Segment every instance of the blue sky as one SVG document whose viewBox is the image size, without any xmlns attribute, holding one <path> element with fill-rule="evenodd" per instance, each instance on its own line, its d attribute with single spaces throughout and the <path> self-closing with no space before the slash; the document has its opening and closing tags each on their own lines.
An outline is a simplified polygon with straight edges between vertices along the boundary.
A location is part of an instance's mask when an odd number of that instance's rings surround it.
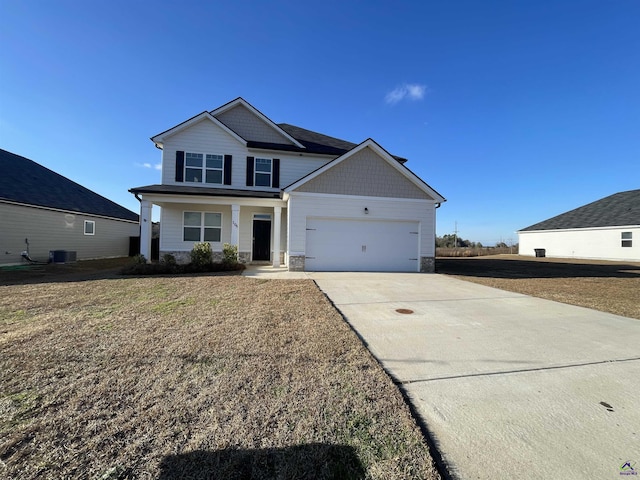
<svg viewBox="0 0 640 480">
<path fill-rule="evenodd" d="M 392 153 L 410 159 L 406 165 L 449 200 L 438 210 L 437 229 L 439 235 L 452 232 L 456 221 L 460 236 L 489 245 L 501 240 L 516 242 L 518 229 L 614 193 L 640 187 L 640 2 L 636 0 L 592 1 L 541 0 L 381 1 L 224 1 L 194 2 L 1 0 L 0 5 L 0 148 L 23 155 L 137 212 L 139 204 L 127 189 L 160 182 L 160 153 L 148 138 L 204 110 L 211 110 L 241 95 L 275 122 L 285 122 L 358 143 L 370 136 Z"/>
</svg>

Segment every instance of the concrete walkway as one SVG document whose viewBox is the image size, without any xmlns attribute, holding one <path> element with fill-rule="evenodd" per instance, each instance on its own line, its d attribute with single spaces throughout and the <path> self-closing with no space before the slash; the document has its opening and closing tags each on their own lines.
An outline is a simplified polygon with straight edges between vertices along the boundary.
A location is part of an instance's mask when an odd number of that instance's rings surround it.
<svg viewBox="0 0 640 480">
<path fill-rule="evenodd" d="M 316 282 L 364 339 L 371 351 L 406 392 L 431 434 L 452 477 L 462 479 L 613 479 L 622 477 L 621 466 L 628 461 L 640 472 L 640 321 L 490 288 L 440 275 L 365 273 L 309 273 Z M 413 310 L 411 314 L 397 313 L 397 309 Z"/>
</svg>

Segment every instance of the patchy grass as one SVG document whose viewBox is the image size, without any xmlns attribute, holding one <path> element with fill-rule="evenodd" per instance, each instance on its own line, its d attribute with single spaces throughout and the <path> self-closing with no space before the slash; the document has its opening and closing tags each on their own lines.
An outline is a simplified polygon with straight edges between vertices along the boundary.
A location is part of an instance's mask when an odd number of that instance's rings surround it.
<svg viewBox="0 0 640 480">
<path fill-rule="evenodd" d="M 541 258 L 505 255 L 505 256 L 474 258 L 437 258 L 436 263 L 437 272 L 452 275 L 465 280 L 493 287 L 602 311 L 633 318 L 640 319 L 640 304 L 638 297 L 640 290 L 640 263 L 569 259 Z"/>
<path fill-rule="evenodd" d="M 92 479 L 159 478 L 279 478 L 438 479 L 422 435 L 397 389 L 312 281 L 257 280 L 238 276 L 145 277 L 133 278 L 107 275 L 104 279 L 54 281 L 50 278 L 0 286 L 0 477 L 19 479 L 87 478 Z"/>
</svg>

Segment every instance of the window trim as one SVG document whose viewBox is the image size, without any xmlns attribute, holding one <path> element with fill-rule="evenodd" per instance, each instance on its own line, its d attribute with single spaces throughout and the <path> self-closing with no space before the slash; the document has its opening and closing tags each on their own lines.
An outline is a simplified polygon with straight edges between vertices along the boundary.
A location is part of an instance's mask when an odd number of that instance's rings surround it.
<svg viewBox="0 0 640 480">
<path fill-rule="evenodd" d="M 222 212 L 210 211 L 197 211 L 189 210 L 191 211 L 184 210 L 182 213 L 182 233 L 183 231 L 182 240 L 184 242 L 207 242 L 211 244 L 217 244 L 222 243 L 222 236 L 223 214 Z M 196 213 L 200 214 L 200 222 L 199 226 L 185 225 L 185 213 Z M 205 214 L 216 214 L 220 216 L 220 227 L 205 226 Z M 185 228 L 199 228 L 200 230 L 198 240 L 185 240 Z M 219 230 L 219 241 L 204 240 L 206 231 L 208 229 L 215 229 Z"/>
<path fill-rule="evenodd" d="M 254 173 L 253 186 L 267 188 L 271 188 L 273 184 L 273 166 L 274 162 L 273 158 L 265 157 L 254 157 Z M 268 173 L 264 171 L 258 171 L 257 166 L 258 160 L 269 160 L 270 169 Z M 258 174 L 263 175 L 269 175 L 268 185 L 258 185 L 257 178 Z"/>
<path fill-rule="evenodd" d="M 96 227 L 95 224 L 96 222 L 93 220 L 84 220 L 84 226 L 83 231 L 84 235 L 89 236 L 95 236 Z M 87 227 L 88 225 L 92 225 L 92 227 L 91 232 L 87 232 Z"/>
<path fill-rule="evenodd" d="M 216 185 L 224 185 L 225 163 L 225 155 L 217 153 L 208 153 L 196 151 L 186 151 L 185 149 L 184 154 L 183 179 L 184 183 Z M 187 157 L 190 155 L 202 155 L 202 166 L 200 167 L 201 175 L 201 181 L 193 181 L 187 179 L 187 168 L 196 169 L 199 167 L 187 166 Z M 221 168 L 207 168 L 207 156 L 213 156 L 220 157 L 221 163 Z M 220 171 L 220 182 L 207 182 L 206 180 L 208 171 Z"/>
<path fill-rule="evenodd" d="M 632 247 L 633 239 L 633 234 L 632 230 L 627 232 L 621 232 L 621 247 L 624 248 L 630 248 Z"/>
</svg>

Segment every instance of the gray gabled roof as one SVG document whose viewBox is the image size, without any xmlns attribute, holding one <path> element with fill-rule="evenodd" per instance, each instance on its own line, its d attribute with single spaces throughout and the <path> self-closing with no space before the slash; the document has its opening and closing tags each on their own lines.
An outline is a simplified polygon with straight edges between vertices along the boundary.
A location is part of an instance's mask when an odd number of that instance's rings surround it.
<svg viewBox="0 0 640 480">
<path fill-rule="evenodd" d="M 54 172 L 31 160 L 7 151 L 0 148 L 0 200 L 67 211 L 96 215 L 138 222 L 138 215 L 108 199 Z"/>
<path fill-rule="evenodd" d="M 521 231 L 555 230 L 564 229 L 587 228 L 599 227 L 640 225 L 640 189 L 614 194 L 591 203 L 522 229 Z"/>
</svg>

